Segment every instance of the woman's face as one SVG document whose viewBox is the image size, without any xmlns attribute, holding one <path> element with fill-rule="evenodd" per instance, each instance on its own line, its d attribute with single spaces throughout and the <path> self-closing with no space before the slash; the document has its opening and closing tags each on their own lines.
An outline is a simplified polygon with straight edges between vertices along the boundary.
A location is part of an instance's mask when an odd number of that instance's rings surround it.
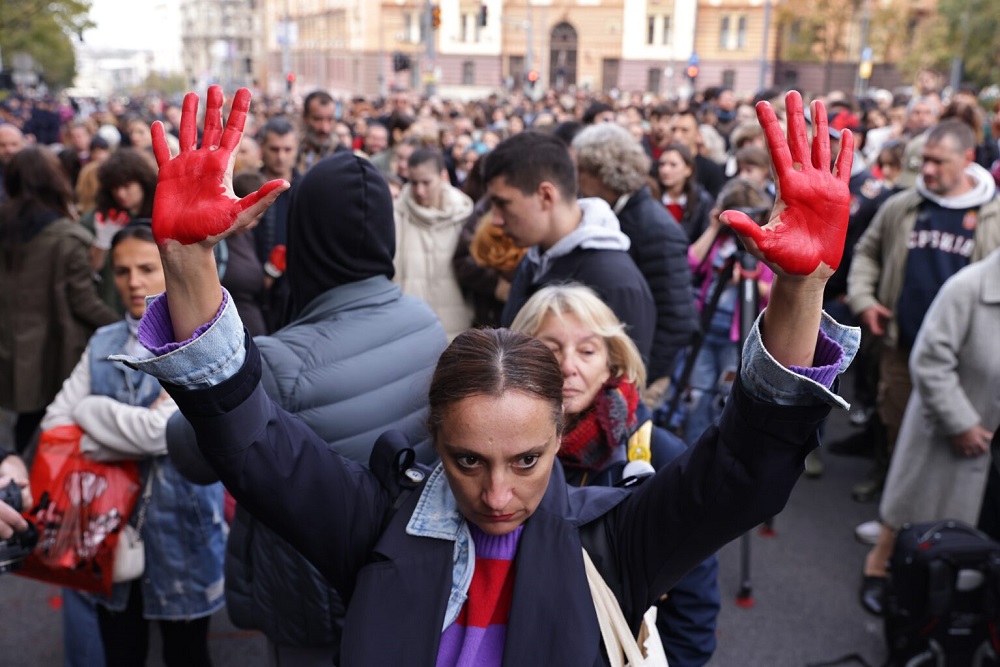
<svg viewBox="0 0 1000 667">
<path fill-rule="evenodd" d="M 139 149 L 151 146 L 152 142 L 150 128 L 144 122 L 136 121 L 129 124 L 128 129 L 128 133 L 133 147 Z"/>
<path fill-rule="evenodd" d="M 113 198 L 121 210 L 127 211 L 131 215 L 135 215 L 140 209 L 143 203 L 144 195 L 142 187 L 137 181 L 132 181 L 122 185 L 112 188 L 111 193 Z"/>
<path fill-rule="evenodd" d="M 746 164 L 740 167 L 739 173 L 739 177 L 749 180 L 757 186 L 761 188 L 766 187 L 770 175 L 770 171 L 768 167 L 757 165 Z"/>
<path fill-rule="evenodd" d="M 145 313 L 146 307 L 145 298 L 165 291 L 164 275 L 158 249 L 155 243 L 135 238 L 127 238 L 116 245 L 113 250 L 112 261 L 115 285 L 123 302 L 126 306 L 128 313 L 135 318 L 140 318 Z"/>
<path fill-rule="evenodd" d="M 889 122 L 882 110 L 874 109 L 869 111 L 866 117 L 867 125 L 869 129 L 876 128 L 880 128 L 886 126 Z"/>
<path fill-rule="evenodd" d="M 587 329 L 575 314 L 567 313 L 560 317 L 550 312 L 543 320 L 541 326 L 534 336 L 540 340 L 555 354 L 563 373 L 563 406 L 567 416 L 577 415 L 590 408 L 602 386 L 610 379 L 611 371 L 607 344 L 603 337 Z"/>
<path fill-rule="evenodd" d="M 901 173 L 901 169 L 899 165 L 889 161 L 881 161 L 880 159 L 879 164 L 884 181 L 890 184 L 895 184 L 899 178 Z"/>
<path fill-rule="evenodd" d="M 550 402 L 522 391 L 509 391 L 500 396 L 475 395 L 462 399 L 447 409 L 436 437 L 436 447 L 459 510 L 465 518 L 489 535 L 503 535 L 511 532 L 527 520 L 539 505 L 546 490 L 559 442 Z"/>
<path fill-rule="evenodd" d="M 677 151 L 666 151 L 660 158 L 658 169 L 658 173 L 661 183 L 668 188 L 680 187 L 692 174 L 692 170 L 685 162 L 681 156 Z"/>
</svg>

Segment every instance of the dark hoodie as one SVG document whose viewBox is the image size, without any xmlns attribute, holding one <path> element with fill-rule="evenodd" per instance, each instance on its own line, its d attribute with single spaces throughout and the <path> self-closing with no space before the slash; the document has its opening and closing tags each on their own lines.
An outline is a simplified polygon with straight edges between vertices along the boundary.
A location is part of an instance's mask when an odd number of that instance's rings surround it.
<svg viewBox="0 0 1000 667">
<path fill-rule="evenodd" d="M 323 159 L 301 177 L 292 189 L 288 221 L 287 276 L 291 290 L 291 312 L 294 316 L 319 295 L 335 287 L 379 275 L 392 279 L 394 272 L 395 235 L 392 198 L 385 179 L 368 160 L 346 152 L 338 152 Z"/>
<path fill-rule="evenodd" d="M 406 296 L 392 283 L 395 240 L 392 200 L 385 179 L 366 159 L 340 152 L 323 159 L 299 179 L 290 192 L 286 277 L 290 284 L 296 318 L 273 335 L 254 338 L 261 355 L 262 386 L 278 405 L 304 422 L 340 454 L 358 462 L 367 462 L 376 437 L 385 429 L 402 430 L 428 456 L 432 456 L 425 427 L 427 411 L 426 392 L 438 357 L 446 345 L 445 332 L 425 302 Z M 225 565 L 225 594 L 230 617 L 238 627 L 261 630 L 278 649 L 272 649 L 281 658 L 290 649 L 301 664 L 337 664 L 345 605 L 323 576 L 286 542 L 256 520 L 242 506 L 237 508 L 229 537 Z M 178 412 L 168 425 L 168 453 L 182 474 L 202 484 L 217 478 L 198 450 L 193 430 Z M 278 486 L 286 482 L 279 474 L 274 481 Z"/>
</svg>

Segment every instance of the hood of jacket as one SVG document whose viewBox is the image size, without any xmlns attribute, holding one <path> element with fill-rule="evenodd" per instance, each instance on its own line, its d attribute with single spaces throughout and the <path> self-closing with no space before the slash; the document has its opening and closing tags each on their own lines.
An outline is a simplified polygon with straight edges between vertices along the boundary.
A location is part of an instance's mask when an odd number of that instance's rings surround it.
<svg viewBox="0 0 1000 667">
<path fill-rule="evenodd" d="M 400 210 L 413 224 L 429 228 L 464 224 L 473 211 L 474 203 L 469 197 L 459 190 L 447 184 L 442 184 L 441 193 L 441 209 L 425 207 L 418 204 L 413 196 L 410 184 L 405 184 L 397 200 L 397 205 Z"/>
<path fill-rule="evenodd" d="M 321 160 L 297 180 L 290 193 L 288 225 L 287 276 L 293 301 L 292 312 L 297 313 L 323 292 L 341 285 L 381 275 L 391 279 L 394 274 L 395 233 L 392 198 L 385 179 L 370 162 L 349 152 L 337 152 Z"/>
<path fill-rule="evenodd" d="M 984 168 L 976 163 L 972 163 L 965 170 L 965 175 L 973 179 L 974 185 L 972 189 L 964 194 L 951 198 L 942 197 L 927 190 L 922 175 L 918 176 L 916 183 L 916 189 L 924 198 L 937 204 L 943 208 L 952 209 L 964 209 L 981 206 L 995 197 L 996 193 L 996 184 L 991 174 Z"/>
<path fill-rule="evenodd" d="M 526 260 L 536 266 L 535 279 L 544 276 L 553 260 L 569 254 L 576 249 L 621 250 L 627 252 L 630 247 L 630 239 L 621 231 L 618 218 L 605 200 L 596 197 L 579 199 L 578 203 L 582 211 L 582 218 L 578 227 L 551 246 L 546 252 L 542 253 L 539 246 L 530 247 L 525 256 Z"/>
</svg>

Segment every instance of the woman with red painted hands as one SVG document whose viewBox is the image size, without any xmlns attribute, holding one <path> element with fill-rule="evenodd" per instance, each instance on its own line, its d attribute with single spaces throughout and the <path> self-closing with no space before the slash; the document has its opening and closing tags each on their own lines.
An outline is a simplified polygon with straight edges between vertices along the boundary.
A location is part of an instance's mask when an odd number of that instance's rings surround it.
<svg viewBox="0 0 1000 667">
<path fill-rule="evenodd" d="M 788 94 L 789 130 L 787 142 L 769 105 L 758 106 L 779 181 L 779 199 L 766 227 L 729 211 L 724 219 L 776 273 L 770 301 L 745 346 L 743 367 L 718 428 L 713 426 L 683 457 L 633 488 L 568 487 L 554 462 L 563 430 L 563 377 L 553 353 L 541 341 L 506 330 L 472 330 L 459 335 L 441 356 L 429 392 L 429 428 L 442 463 L 426 477 L 393 456 L 399 440 L 388 434 L 377 443 L 369 469 L 342 459 L 305 426 L 276 407 L 260 386 L 260 354 L 243 331 L 229 297 L 218 284 L 211 244 L 249 224 L 288 184 L 276 181 L 239 201 L 229 187 L 232 158 L 249 103 L 249 92 L 238 91 L 225 132 L 221 123 L 222 91 L 209 90 L 204 146 L 195 148 L 196 96 L 185 98 L 180 156 L 170 159 L 160 125 L 153 125 L 154 149 L 161 167 L 153 223 L 165 268 L 167 295 L 151 303 L 139 333 L 154 358 L 128 361 L 158 377 L 198 433 L 202 452 L 239 502 L 313 561 L 348 602 L 341 665 L 609 665 L 585 571 L 582 545 L 613 590 L 634 632 L 645 610 L 683 574 L 728 541 L 782 508 L 831 405 L 846 405 L 828 389 L 856 351 L 858 332 L 838 325 L 821 313 L 823 285 L 839 262 L 847 223 L 852 142 L 847 132 L 834 174 L 830 173 L 828 133 L 820 120 L 811 150 L 798 93 Z M 519 210 L 544 205 L 538 193 L 521 193 L 508 207 Z M 331 387 L 365 378 L 330 378 Z M 813 118 L 826 118 L 817 106 Z"/>
</svg>

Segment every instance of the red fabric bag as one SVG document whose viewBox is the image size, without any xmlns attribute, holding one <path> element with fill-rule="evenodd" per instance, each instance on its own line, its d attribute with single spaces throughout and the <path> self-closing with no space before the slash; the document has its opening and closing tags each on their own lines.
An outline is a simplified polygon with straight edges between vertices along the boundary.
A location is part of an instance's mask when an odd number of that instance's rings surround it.
<svg viewBox="0 0 1000 667">
<path fill-rule="evenodd" d="M 135 462 L 101 463 L 85 458 L 78 447 L 83 433 L 75 424 L 53 428 L 42 433 L 30 473 L 30 485 L 37 504 L 23 515 L 35 524 L 39 533 L 38 545 L 16 574 L 85 591 L 110 595 L 115 553 L 121 527 L 126 523 L 140 495 L 142 478 Z"/>
</svg>

